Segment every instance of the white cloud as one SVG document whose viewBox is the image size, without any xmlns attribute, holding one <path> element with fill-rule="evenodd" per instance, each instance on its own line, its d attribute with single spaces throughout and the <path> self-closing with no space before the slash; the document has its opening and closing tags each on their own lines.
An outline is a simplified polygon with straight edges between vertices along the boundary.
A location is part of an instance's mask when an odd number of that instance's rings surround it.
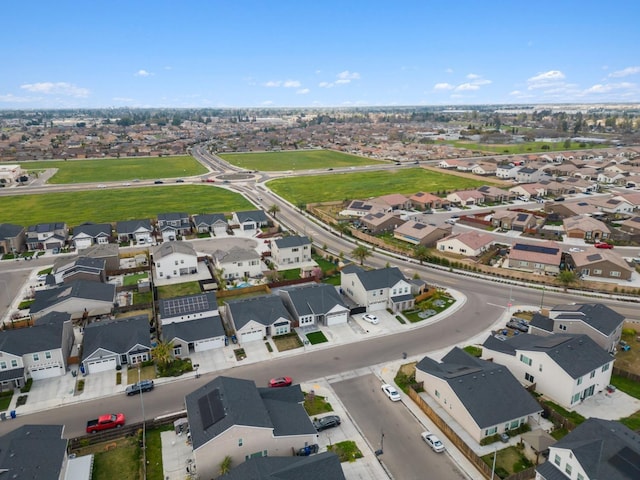
<svg viewBox="0 0 640 480">
<path fill-rule="evenodd" d="M 143 69 L 139 69 L 134 75 L 134 76 L 143 77 L 147 77 L 153 75 L 153 74 Z"/>
<path fill-rule="evenodd" d="M 331 88 L 335 85 L 334 84 L 329 82 L 324 81 L 322 82 L 321 82 L 317 85 L 321 88 Z"/>
<path fill-rule="evenodd" d="M 477 85 L 472 83 L 464 83 L 459 85 L 454 89 L 457 91 L 472 91 L 479 90 L 480 86 Z"/>
<path fill-rule="evenodd" d="M 26 103 L 34 100 L 38 100 L 38 98 L 32 97 L 19 97 L 12 94 L 7 94 L 5 95 L 0 95 L 0 102 L 5 103 Z"/>
<path fill-rule="evenodd" d="M 608 76 L 614 78 L 627 77 L 625 76 L 634 75 L 640 73 L 640 66 L 635 66 L 631 67 L 628 67 L 622 70 L 615 71 L 609 74 Z"/>
<path fill-rule="evenodd" d="M 280 87 L 287 88 L 298 88 L 302 85 L 299 81 L 293 80 L 287 80 L 283 81 L 281 80 L 278 80 L 274 81 L 269 81 L 264 84 L 265 87 L 274 88 Z"/>
<path fill-rule="evenodd" d="M 352 80 L 356 80 L 360 79 L 360 74 L 356 72 L 351 72 L 347 70 L 338 74 L 337 77 L 336 84 L 347 84 L 351 82 Z"/>
<path fill-rule="evenodd" d="M 311 90 L 307 88 L 303 88 L 296 91 L 297 94 L 308 94 L 310 91 Z"/>
<path fill-rule="evenodd" d="M 79 87 L 70 83 L 62 82 L 40 82 L 38 83 L 21 85 L 20 88 L 31 92 L 54 95 L 62 95 L 80 98 L 88 97 L 90 92 L 89 89 Z"/>
<path fill-rule="evenodd" d="M 466 77 L 468 79 L 472 80 L 480 78 L 482 76 L 473 73 L 469 73 Z"/>
<path fill-rule="evenodd" d="M 282 83 L 281 81 L 269 81 L 265 83 L 264 86 L 267 87 L 271 88 L 280 87 Z"/>
<path fill-rule="evenodd" d="M 445 73 L 451 74 L 455 71 L 451 68 L 447 68 L 446 70 L 445 68 Z"/>
<path fill-rule="evenodd" d="M 455 88 L 454 86 L 448 83 L 444 82 L 445 83 L 438 83 L 434 85 L 433 89 L 436 90 L 451 90 Z"/>
<path fill-rule="evenodd" d="M 636 84 L 628 82 L 620 82 L 622 83 L 602 84 L 596 84 L 590 87 L 583 92 L 586 94 L 597 94 L 608 93 L 617 90 L 628 90 L 636 88 Z"/>
<path fill-rule="evenodd" d="M 514 96 L 522 95 L 522 92 L 518 90 L 514 90 L 509 93 L 509 95 Z"/>
<path fill-rule="evenodd" d="M 131 104 L 137 101 L 134 100 L 136 99 L 125 97 L 114 97 L 111 99 L 115 102 L 122 103 L 126 103 Z"/>
<path fill-rule="evenodd" d="M 283 83 L 283 87 L 288 88 L 299 88 L 301 85 L 302 84 L 298 81 L 292 80 L 288 80 Z"/>
<path fill-rule="evenodd" d="M 565 75 L 560 71 L 553 70 L 551 71 L 544 72 L 528 79 L 528 82 L 533 83 L 540 82 L 544 82 L 560 80 L 565 79 Z"/>
<path fill-rule="evenodd" d="M 266 100 L 268 101 L 264 101 L 263 100 L 262 105 L 266 106 L 270 106 L 274 104 L 274 102 L 270 100 Z"/>
</svg>

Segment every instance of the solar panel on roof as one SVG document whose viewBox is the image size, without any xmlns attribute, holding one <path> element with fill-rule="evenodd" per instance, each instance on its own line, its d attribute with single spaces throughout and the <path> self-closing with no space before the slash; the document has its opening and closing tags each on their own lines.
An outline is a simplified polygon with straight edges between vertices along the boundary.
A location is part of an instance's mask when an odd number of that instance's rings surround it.
<svg viewBox="0 0 640 480">
<path fill-rule="evenodd" d="M 583 206 L 587 206 L 590 205 L 586 202 L 580 202 L 576 205 Z"/>
<path fill-rule="evenodd" d="M 557 254 L 559 250 L 558 248 L 542 246 L 538 245 L 520 244 L 518 243 L 511 248 L 517 250 L 536 253 L 551 255 Z"/>
<path fill-rule="evenodd" d="M 635 217 L 630 220 L 633 222 L 640 223 L 640 217 Z"/>
<path fill-rule="evenodd" d="M 596 253 L 597 254 L 591 254 L 586 257 L 588 261 L 595 261 L 600 260 L 602 259 L 601 255 Z"/>
<path fill-rule="evenodd" d="M 225 417 L 225 411 L 220 396 L 220 392 L 217 388 L 202 397 L 198 400 L 198 405 L 202 422 L 202 428 L 205 430 Z"/>
<path fill-rule="evenodd" d="M 516 221 L 523 222 L 528 218 L 528 214 L 523 213 L 519 213 L 516 218 Z"/>
<path fill-rule="evenodd" d="M 640 454 L 625 446 L 608 461 L 619 471 L 623 473 L 628 478 L 640 478 Z"/>
<path fill-rule="evenodd" d="M 164 304 L 165 310 L 169 316 L 174 316 L 186 314 L 198 311 L 206 310 L 209 306 L 209 302 L 205 296 L 200 295 L 193 297 L 183 297 L 166 300 Z"/>
<path fill-rule="evenodd" d="M 420 223 L 416 223 L 414 226 L 414 227 L 416 230 L 420 230 L 426 228 L 426 225 Z"/>
</svg>

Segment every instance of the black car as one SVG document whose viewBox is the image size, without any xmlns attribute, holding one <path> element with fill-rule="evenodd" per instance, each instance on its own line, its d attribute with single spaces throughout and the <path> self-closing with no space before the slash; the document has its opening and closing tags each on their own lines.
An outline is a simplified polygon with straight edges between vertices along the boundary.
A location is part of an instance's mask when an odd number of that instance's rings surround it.
<svg viewBox="0 0 640 480">
<path fill-rule="evenodd" d="M 528 332 L 529 328 L 529 326 L 516 320 L 512 319 L 505 325 L 509 328 L 523 332 Z"/>
<path fill-rule="evenodd" d="M 161 180 L 157 180 L 153 182 L 155 183 L 153 184 L 161 184 L 165 183 Z"/>
<path fill-rule="evenodd" d="M 317 419 L 313 421 L 313 425 L 318 432 L 326 429 L 335 427 L 340 425 L 341 423 L 340 417 L 336 415 L 329 415 L 324 417 Z"/>
<path fill-rule="evenodd" d="M 134 384 L 126 386 L 125 393 L 130 396 L 143 392 L 147 392 L 153 390 L 154 386 L 153 380 L 142 380 Z"/>
</svg>

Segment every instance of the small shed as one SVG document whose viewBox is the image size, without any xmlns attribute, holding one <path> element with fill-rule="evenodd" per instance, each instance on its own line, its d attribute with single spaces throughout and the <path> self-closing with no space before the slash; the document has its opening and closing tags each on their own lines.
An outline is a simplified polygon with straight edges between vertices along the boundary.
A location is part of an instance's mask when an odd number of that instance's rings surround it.
<svg viewBox="0 0 640 480">
<path fill-rule="evenodd" d="M 521 435 L 521 440 L 524 447 L 523 452 L 527 458 L 528 458 L 536 465 L 544 462 L 548 454 L 548 448 L 557 442 L 553 437 L 542 429 L 538 429 L 538 430 L 527 432 Z"/>
</svg>

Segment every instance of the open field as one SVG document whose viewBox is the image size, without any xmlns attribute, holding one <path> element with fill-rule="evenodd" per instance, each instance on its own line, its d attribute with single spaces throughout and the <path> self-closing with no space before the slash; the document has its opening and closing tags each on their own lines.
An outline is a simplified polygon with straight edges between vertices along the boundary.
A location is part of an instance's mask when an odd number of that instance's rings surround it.
<svg viewBox="0 0 640 480">
<path fill-rule="evenodd" d="M 542 153 L 561 151 L 579 150 L 603 148 L 610 148 L 612 145 L 600 144 L 586 144 L 575 142 L 571 142 L 570 146 L 565 146 L 564 142 L 530 142 L 519 144 L 481 144 L 462 140 L 458 141 L 439 141 L 436 143 L 452 145 L 457 148 L 465 148 L 470 150 L 487 152 L 499 154 L 519 154 Z"/>
<path fill-rule="evenodd" d="M 203 174 L 207 172 L 206 168 L 190 156 L 171 156 L 169 157 L 151 157 L 118 158 L 86 160 L 71 160 L 41 161 L 21 163 L 22 168 L 28 171 L 39 171 L 57 167 L 58 171 L 47 183 L 61 184 L 118 181 L 131 181 L 135 179 L 155 179 L 185 177 Z"/>
<path fill-rule="evenodd" d="M 420 191 L 431 192 L 440 192 L 475 188 L 482 185 L 494 185 L 489 181 L 478 180 L 451 175 L 445 172 L 436 172 L 419 168 L 406 169 L 311 176 L 271 180 L 268 185 L 271 189 L 294 204 L 342 200 L 349 199 L 363 199 L 387 194 L 398 193 L 411 195 Z"/>
<path fill-rule="evenodd" d="M 27 195 L 7 196 L 2 198 L 2 222 L 27 226 L 40 223 L 65 222 L 70 226 L 88 222 L 98 223 L 157 217 L 157 213 L 174 212 L 186 212 L 190 214 L 207 213 L 227 213 L 239 210 L 256 209 L 242 195 L 209 185 L 198 185 L 179 184 L 170 186 L 156 186 L 145 188 L 129 188 Z"/>
<path fill-rule="evenodd" d="M 384 162 L 339 152 L 327 150 L 306 150 L 300 151 L 220 154 L 219 156 L 231 164 L 250 170 L 273 171 L 302 170 L 370 165 L 379 164 Z"/>
</svg>

